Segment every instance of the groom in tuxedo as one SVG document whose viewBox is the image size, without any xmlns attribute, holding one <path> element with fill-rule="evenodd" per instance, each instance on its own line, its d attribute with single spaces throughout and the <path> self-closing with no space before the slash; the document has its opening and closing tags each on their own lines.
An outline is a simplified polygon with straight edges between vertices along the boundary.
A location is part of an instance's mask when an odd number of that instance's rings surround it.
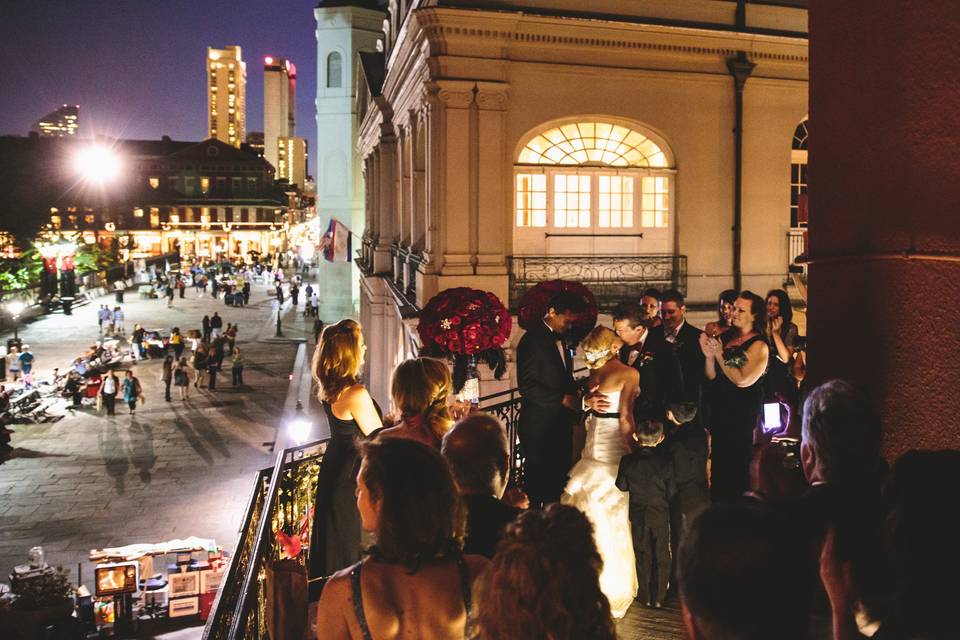
<svg viewBox="0 0 960 640">
<path fill-rule="evenodd" d="M 565 485 L 572 458 L 572 428 L 579 416 L 579 405 L 576 386 L 572 373 L 572 355 L 562 339 L 584 307 L 583 300 L 567 291 L 555 295 L 548 304 L 548 309 L 542 321 L 529 329 L 520 340 L 517 349 L 517 370 L 519 390 L 522 397 L 518 430 L 521 452 L 524 457 L 525 490 L 534 508 L 558 501 Z"/>
</svg>

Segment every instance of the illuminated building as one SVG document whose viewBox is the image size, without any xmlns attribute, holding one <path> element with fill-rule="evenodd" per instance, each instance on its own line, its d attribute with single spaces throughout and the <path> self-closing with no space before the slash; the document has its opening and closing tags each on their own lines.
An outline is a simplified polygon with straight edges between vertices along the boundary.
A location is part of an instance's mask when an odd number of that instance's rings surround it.
<svg viewBox="0 0 960 640">
<path fill-rule="evenodd" d="M 295 99 L 296 69 L 293 63 L 283 58 L 267 56 L 264 61 L 264 156 L 277 170 L 278 179 L 284 177 L 280 169 L 280 138 L 288 138 L 295 135 L 295 117 L 296 103 Z"/>
<path fill-rule="evenodd" d="M 278 161 L 276 167 L 277 171 L 276 176 L 278 180 L 286 179 L 289 184 L 298 186 L 302 190 L 304 189 L 307 170 L 307 141 L 303 138 L 294 136 L 278 137 Z"/>
<path fill-rule="evenodd" d="M 79 127 L 79 105 L 64 105 L 40 119 L 32 126 L 32 131 L 38 133 L 42 136 L 51 137 L 59 137 L 76 135 Z"/>
<path fill-rule="evenodd" d="M 206 62 L 207 70 L 208 120 L 208 137 L 217 139 L 238 148 L 245 139 L 246 130 L 245 107 L 246 67 L 241 55 L 241 48 L 237 46 L 228 46 L 224 49 L 208 48 Z"/>
</svg>

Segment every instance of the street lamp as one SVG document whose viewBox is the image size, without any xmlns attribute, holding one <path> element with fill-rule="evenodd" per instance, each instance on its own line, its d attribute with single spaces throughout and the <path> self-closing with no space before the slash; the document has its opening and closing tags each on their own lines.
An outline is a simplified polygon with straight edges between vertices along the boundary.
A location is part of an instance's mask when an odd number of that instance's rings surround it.
<svg viewBox="0 0 960 640">
<path fill-rule="evenodd" d="M 101 185 L 113 180 L 119 175 L 121 168 L 121 162 L 119 156 L 111 148 L 98 144 L 94 144 L 79 150 L 74 159 L 74 166 L 77 172 L 89 182 Z"/>
<path fill-rule="evenodd" d="M 15 300 L 8 303 L 7 308 L 12 317 L 14 325 L 14 341 L 19 343 L 18 334 L 18 320 L 25 307 L 24 302 L 17 300 Z"/>
</svg>

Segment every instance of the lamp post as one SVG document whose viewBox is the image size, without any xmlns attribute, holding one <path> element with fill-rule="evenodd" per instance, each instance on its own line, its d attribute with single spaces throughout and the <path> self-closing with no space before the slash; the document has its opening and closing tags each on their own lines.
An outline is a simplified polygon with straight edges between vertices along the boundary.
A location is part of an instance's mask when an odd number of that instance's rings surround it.
<svg viewBox="0 0 960 640">
<path fill-rule="evenodd" d="M 297 446 L 302 445 L 308 441 L 311 435 L 312 428 L 312 424 L 305 416 L 302 403 L 298 400 L 296 405 L 295 412 L 293 417 L 288 425 L 288 432 L 290 437 Z"/>
<path fill-rule="evenodd" d="M 24 303 L 18 300 L 14 300 L 7 305 L 7 309 L 12 316 L 14 327 L 14 342 L 19 345 L 18 330 L 18 320 L 25 307 Z"/>
</svg>

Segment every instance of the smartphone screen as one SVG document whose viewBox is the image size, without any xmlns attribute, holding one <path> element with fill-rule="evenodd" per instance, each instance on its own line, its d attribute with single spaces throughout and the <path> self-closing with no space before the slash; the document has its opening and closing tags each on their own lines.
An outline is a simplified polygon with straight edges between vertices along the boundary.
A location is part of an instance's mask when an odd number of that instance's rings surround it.
<svg viewBox="0 0 960 640">
<path fill-rule="evenodd" d="M 766 432 L 771 432 L 779 430 L 782 426 L 781 419 L 781 405 L 777 402 L 769 402 L 763 404 L 763 430 Z"/>
</svg>

